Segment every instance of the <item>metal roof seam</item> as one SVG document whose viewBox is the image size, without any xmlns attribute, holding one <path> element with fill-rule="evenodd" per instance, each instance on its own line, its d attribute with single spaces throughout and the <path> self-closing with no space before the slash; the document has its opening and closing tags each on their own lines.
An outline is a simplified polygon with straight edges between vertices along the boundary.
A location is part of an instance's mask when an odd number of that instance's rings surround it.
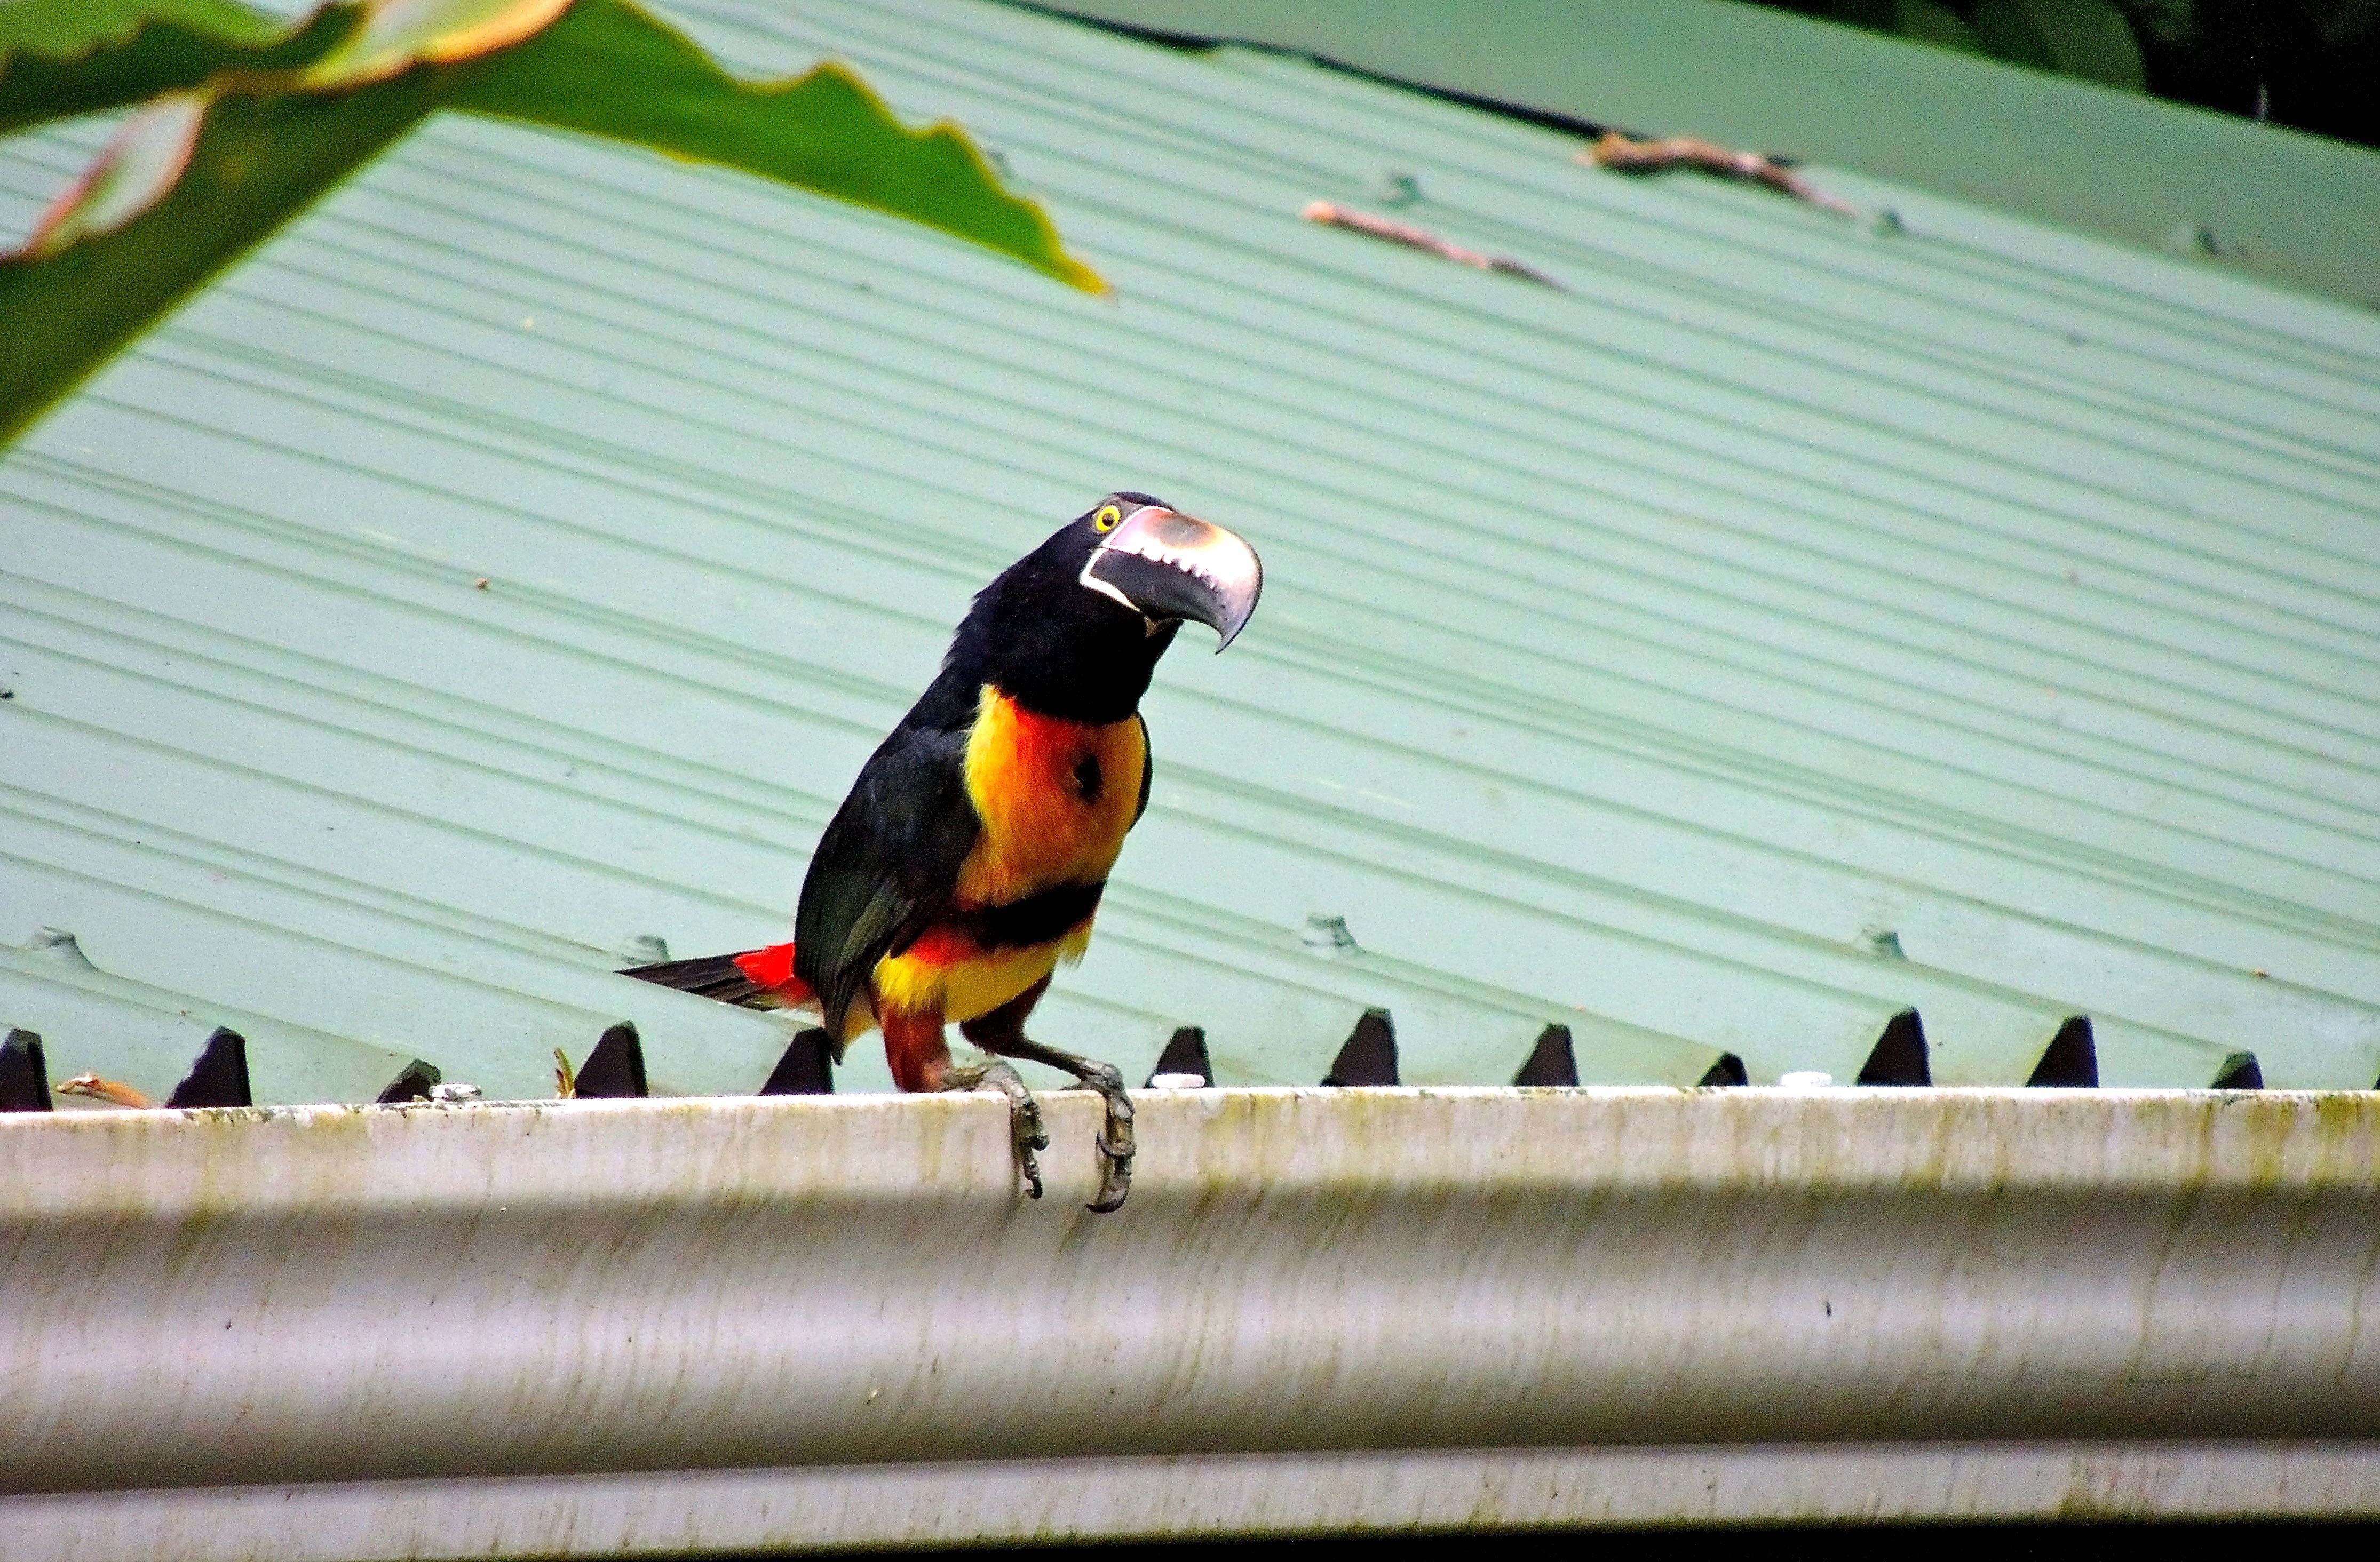
<svg viewBox="0 0 2380 1562">
<path fill-rule="evenodd" d="M 1616 490 L 1612 497 L 1619 497 L 1618 491 Z M 2100 588 L 2095 587 L 2095 590 Z"/>
</svg>

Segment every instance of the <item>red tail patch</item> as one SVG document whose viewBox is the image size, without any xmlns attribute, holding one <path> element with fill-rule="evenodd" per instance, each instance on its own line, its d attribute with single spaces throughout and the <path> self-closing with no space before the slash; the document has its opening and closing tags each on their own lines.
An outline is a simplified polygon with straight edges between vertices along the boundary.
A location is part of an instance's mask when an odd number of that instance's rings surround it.
<svg viewBox="0 0 2380 1562">
<path fill-rule="evenodd" d="M 794 973 L 795 944 L 786 943 L 738 954 L 733 957 L 733 963 L 755 986 L 770 992 L 788 1003 L 801 1003 L 813 997 L 812 989 Z"/>
</svg>

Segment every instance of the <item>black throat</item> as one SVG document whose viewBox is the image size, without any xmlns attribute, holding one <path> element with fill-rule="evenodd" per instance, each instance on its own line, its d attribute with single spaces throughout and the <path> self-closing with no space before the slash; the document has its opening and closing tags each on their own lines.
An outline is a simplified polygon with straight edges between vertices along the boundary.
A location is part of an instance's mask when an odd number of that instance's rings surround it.
<svg viewBox="0 0 2380 1562">
<path fill-rule="evenodd" d="M 963 697 L 970 719 L 982 684 L 990 684 L 1036 714 L 1093 724 L 1109 724 L 1131 718 L 1180 625 L 1169 621 L 1151 627 L 1145 616 L 1078 584 L 1079 564 L 1035 553 L 1011 568 L 978 596 L 954 637 L 934 691 L 947 701 Z"/>
</svg>

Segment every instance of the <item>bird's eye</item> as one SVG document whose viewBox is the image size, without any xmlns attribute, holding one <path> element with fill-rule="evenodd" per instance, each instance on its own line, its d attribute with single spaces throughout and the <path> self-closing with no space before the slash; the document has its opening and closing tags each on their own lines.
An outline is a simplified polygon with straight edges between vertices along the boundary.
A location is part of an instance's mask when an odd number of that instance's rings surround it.
<svg viewBox="0 0 2380 1562">
<path fill-rule="evenodd" d="M 1093 516 L 1092 523 L 1095 532 L 1104 534 L 1113 530 L 1123 518 L 1120 506 L 1111 503 L 1100 507 Z"/>
</svg>

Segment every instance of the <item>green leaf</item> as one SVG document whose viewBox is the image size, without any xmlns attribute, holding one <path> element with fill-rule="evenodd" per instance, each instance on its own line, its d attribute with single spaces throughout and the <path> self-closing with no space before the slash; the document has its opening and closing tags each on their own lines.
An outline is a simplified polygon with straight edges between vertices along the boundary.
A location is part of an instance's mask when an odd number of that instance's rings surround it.
<svg viewBox="0 0 2380 1562">
<path fill-rule="evenodd" d="M 1969 14 L 1970 25 L 1987 54 L 1999 60 L 2053 72 L 2057 67 L 2046 44 L 2021 0 L 1980 0 Z"/>
<path fill-rule="evenodd" d="M 328 5 L 300 23 L 289 24 L 223 0 L 0 0 L 0 131 L 142 103 L 164 92 L 195 91 L 225 71 L 280 72 L 309 65 L 347 35 L 358 18 L 359 6 Z"/>
<path fill-rule="evenodd" d="M 1905 39 L 1978 54 L 1984 51 L 1965 19 L 1939 0 L 1899 0 L 1895 7 L 1893 30 Z"/>
<path fill-rule="evenodd" d="M 58 58 L 73 57 L 103 42 L 124 42 L 146 21 L 168 21 L 190 30 L 237 42 L 261 42 L 289 30 L 282 20 L 233 0 L 0 0 L 0 56 L 25 48 Z"/>
<path fill-rule="evenodd" d="M 549 26 L 572 0 L 378 0 L 368 6 L 365 19 L 340 46 L 313 64 L 300 77 L 298 85 L 310 90 L 354 86 L 382 79 L 419 63 L 451 63 L 469 59 L 517 43 Z"/>
<path fill-rule="evenodd" d="M 2139 91 L 2145 87 L 2145 65 L 2137 36 L 2123 10 L 2107 0 L 2025 0 L 2025 7 L 2058 68 L 2065 74 Z"/>
<path fill-rule="evenodd" d="M 162 0 L 177 20 L 142 19 L 125 0 L 103 0 L 116 30 L 64 62 L 24 51 L 0 61 L 0 107 L 46 118 L 60 100 L 97 107 L 135 80 L 188 89 L 130 118 L 91 169 L 55 204 L 25 248 L 0 260 L 0 441 L 3 444 L 188 295 L 434 111 L 446 106 L 599 135 L 752 172 L 926 224 L 1011 256 L 1081 289 L 1103 293 L 1106 284 L 1064 250 L 1041 208 L 1003 189 L 976 147 L 951 123 L 907 129 L 857 78 L 830 63 L 794 81 L 743 83 L 726 75 L 687 40 L 623 0 L 371 0 L 362 7 L 327 7 L 296 33 L 268 38 L 269 70 L 252 45 L 188 24 L 202 0 Z"/>
<path fill-rule="evenodd" d="M 2124 13 L 2107 0 L 1980 0 L 1969 17 L 1973 30 L 1988 51 L 2001 59 L 2136 91 L 2145 86 L 2145 67 L 2138 42 Z"/>
<path fill-rule="evenodd" d="M 830 62 L 793 80 L 754 83 L 732 79 L 686 37 L 623 0 L 578 0 L 550 27 L 520 45 L 458 68 L 449 103 L 459 108 L 642 144 L 676 156 L 757 173 L 927 224 L 1018 259 L 1073 286 L 1101 294 L 1108 286 L 1093 271 L 1065 252 L 1049 218 L 1038 204 L 1005 191 L 974 143 L 947 120 L 918 131 L 903 127 L 873 91 L 842 66 Z"/>
<path fill-rule="evenodd" d="M 88 171 L 52 205 L 38 224 L 21 253 L 31 258 L 47 257 L 79 242 L 116 231 L 147 211 L 172 189 L 187 166 L 208 106 L 208 100 L 198 93 L 176 93 L 159 97 L 126 120 Z"/>
<path fill-rule="evenodd" d="M 437 108 L 436 79 L 429 72 L 409 72 L 393 80 L 338 95 L 225 94 L 208 110 L 178 183 L 134 221 L 46 253 L 0 260 L 0 335 L 9 345 L 0 356 L 0 443 L 12 439 L 45 409 L 200 286 Z"/>
</svg>

